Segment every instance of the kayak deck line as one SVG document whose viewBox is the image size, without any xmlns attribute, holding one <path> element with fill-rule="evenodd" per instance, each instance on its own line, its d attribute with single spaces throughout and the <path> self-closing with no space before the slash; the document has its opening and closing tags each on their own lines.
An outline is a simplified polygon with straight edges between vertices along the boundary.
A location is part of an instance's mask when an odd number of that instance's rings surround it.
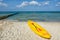
<svg viewBox="0 0 60 40">
<path fill-rule="evenodd" d="M 39 28 L 37 28 L 38 27 L 34 25 L 34 23 L 31 24 L 37 29 L 36 30 L 39 32 L 43 30 Z M 49 33 L 44 33 L 42 34 L 47 35 Z"/>
<path fill-rule="evenodd" d="M 33 22 L 32 25 L 36 28 L 38 32 L 43 30 L 41 30 L 41 29 L 36 27 Z"/>
</svg>

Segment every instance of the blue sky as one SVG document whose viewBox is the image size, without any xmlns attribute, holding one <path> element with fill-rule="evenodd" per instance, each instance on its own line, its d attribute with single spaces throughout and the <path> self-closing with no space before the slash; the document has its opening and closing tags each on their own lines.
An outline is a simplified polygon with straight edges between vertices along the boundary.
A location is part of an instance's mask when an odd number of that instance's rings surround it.
<svg viewBox="0 0 60 40">
<path fill-rule="evenodd" d="M 0 0 L 0 11 L 60 11 L 60 0 Z"/>
</svg>

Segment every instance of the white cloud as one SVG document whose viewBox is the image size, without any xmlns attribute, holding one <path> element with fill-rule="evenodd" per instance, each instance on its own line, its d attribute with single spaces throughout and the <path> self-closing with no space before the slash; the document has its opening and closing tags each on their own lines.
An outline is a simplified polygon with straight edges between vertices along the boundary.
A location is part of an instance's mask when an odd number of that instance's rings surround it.
<svg viewBox="0 0 60 40">
<path fill-rule="evenodd" d="M 31 5 L 36 5 L 40 6 L 41 4 L 39 2 L 35 1 L 32 1 L 28 3 Z"/>
<path fill-rule="evenodd" d="M 18 7 L 23 7 L 28 5 L 28 2 L 26 1 L 24 2 L 23 2 L 19 5 L 15 6 Z"/>
<path fill-rule="evenodd" d="M 7 6 L 7 4 L 2 2 L 0 2 L 0 6 L 8 7 Z"/>
<path fill-rule="evenodd" d="M 48 1 L 44 3 L 47 4 L 45 5 L 49 4 L 49 1 Z"/>
<path fill-rule="evenodd" d="M 40 3 L 36 1 L 33 1 L 29 2 L 25 1 L 23 2 L 19 5 L 15 6 L 19 8 L 22 7 L 24 7 L 30 5 L 36 5 L 41 6 L 41 4 Z"/>
<path fill-rule="evenodd" d="M 40 6 L 45 5 L 49 5 L 50 1 L 42 2 L 42 3 L 35 1 L 27 2 L 29 1 L 25 1 L 23 2 L 19 5 L 15 6 L 19 8 L 22 7 L 24 7 L 30 5 L 34 6 L 35 5 Z"/>
<path fill-rule="evenodd" d="M 60 2 L 59 1 L 56 5 L 56 6 L 60 6 Z"/>
<path fill-rule="evenodd" d="M 49 5 L 50 3 L 50 1 L 45 1 L 47 2 L 43 2 L 43 5 Z"/>
</svg>

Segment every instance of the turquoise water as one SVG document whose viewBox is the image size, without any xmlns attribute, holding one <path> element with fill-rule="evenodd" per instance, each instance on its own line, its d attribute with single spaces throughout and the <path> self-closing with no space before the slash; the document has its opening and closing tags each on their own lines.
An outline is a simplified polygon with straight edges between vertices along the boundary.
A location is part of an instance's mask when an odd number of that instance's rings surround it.
<svg viewBox="0 0 60 40">
<path fill-rule="evenodd" d="M 17 13 L 16 15 L 6 18 L 9 20 L 14 20 L 25 21 L 29 20 L 42 21 L 60 21 L 60 12 L 0 12 L 0 16 L 4 16 L 5 15 Z"/>
</svg>

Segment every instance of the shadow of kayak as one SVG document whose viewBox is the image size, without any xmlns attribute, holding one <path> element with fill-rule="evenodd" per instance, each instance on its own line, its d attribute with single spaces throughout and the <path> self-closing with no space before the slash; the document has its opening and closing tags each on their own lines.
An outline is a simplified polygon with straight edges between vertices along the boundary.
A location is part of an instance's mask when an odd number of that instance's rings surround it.
<svg viewBox="0 0 60 40">
<path fill-rule="evenodd" d="M 15 15 L 19 13 L 13 13 L 15 14 L 11 14 L 3 16 L 0 17 L 0 20 L 2 20 Z"/>
</svg>

